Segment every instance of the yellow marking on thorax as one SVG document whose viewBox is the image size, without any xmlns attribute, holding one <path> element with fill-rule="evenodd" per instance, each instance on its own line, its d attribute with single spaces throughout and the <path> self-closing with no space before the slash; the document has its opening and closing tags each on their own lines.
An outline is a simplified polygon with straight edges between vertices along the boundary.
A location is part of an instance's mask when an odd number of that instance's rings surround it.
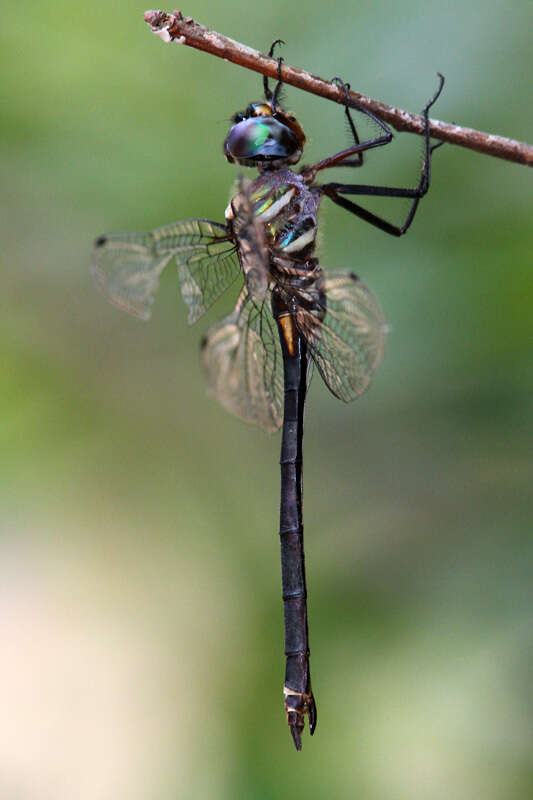
<svg viewBox="0 0 533 800">
<path fill-rule="evenodd" d="M 292 317 L 289 313 L 278 316 L 278 321 L 280 325 L 288 352 L 291 357 L 295 355 L 295 333 L 294 322 Z"/>
</svg>

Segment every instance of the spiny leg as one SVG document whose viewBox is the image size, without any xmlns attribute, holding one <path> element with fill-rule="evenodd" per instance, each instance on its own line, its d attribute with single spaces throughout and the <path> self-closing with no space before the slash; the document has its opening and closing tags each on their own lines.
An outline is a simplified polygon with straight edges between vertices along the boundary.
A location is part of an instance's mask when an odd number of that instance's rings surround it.
<svg viewBox="0 0 533 800">
<path fill-rule="evenodd" d="M 281 66 L 284 59 L 280 56 L 277 61 L 278 61 L 278 81 L 275 88 L 270 102 L 273 110 L 275 111 L 278 106 L 278 101 L 281 95 L 283 84 L 281 76 Z"/>
<path fill-rule="evenodd" d="M 346 165 L 349 157 L 357 154 L 361 154 L 367 150 L 386 145 L 392 140 L 392 132 L 388 125 L 371 111 L 362 107 L 350 97 L 347 89 L 347 85 L 343 84 L 345 91 L 345 96 L 344 105 L 359 111 L 367 116 L 377 124 L 383 133 L 379 136 L 360 142 L 353 123 L 350 116 L 351 129 L 358 141 L 351 146 L 311 166 L 305 167 L 300 171 L 307 183 L 311 183 L 314 179 L 318 171 L 328 168 Z M 354 161 L 350 166 L 358 166 L 357 162 Z"/>
<path fill-rule="evenodd" d="M 349 92 L 351 87 L 349 83 L 345 83 L 340 77 L 336 76 L 330 81 L 337 84 L 340 88 L 344 90 L 346 102 L 344 110 L 353 139 L 356 145 L 360 144 L 360 140 L 353 120 L 350 111 L 348 104 L 349 98 Z M 363 151 L 360 151 L 355 159 L 347 159 L 338 164 L 337 166 L 359 167 L 363 165 Z"/>
<path fill-rule="evenodd" d="M 418 186 L 413 188 L 384 187 L 380 186 L 332 183 L 325 184 L 320 187 L 321 191 L 337 204 L 359 217 L 382 230 L 392 235 L 401 236 L 407 231 L 413 220 L 420 200 L 427 192 L 430 184 L 431 166 L 431 155 L 434 150 L 441 146 L 442 142 L 430 146 L 429 111 L 438 98 L 444 85 L 444 78 L 439 72 L 439 86 L 424 108 L 423 112 L 425 132 L 425 158 Z M 401 226 L 395 225 L 376 215 L 350 200 L 340 195 L 355 195 L 411 198 L 413 202 L 405 220 Z"/>
<path fill-rule="evenodd" d="M 281 66 L 282 60 L 281 57 L 278 61 L 278 82 L 273 93 L 270 88 L 267 76 L 263 76 L 263 83 L 265 99 L 270 102 L 273 101 L 273 108 L 276 104 L 278 95 L 280 90 L 281 76 Z M 284 45 L 286 41 L 277 38 L 271 45 L 267 57 L 272 58 L 277 45 Z"/>
</svg>

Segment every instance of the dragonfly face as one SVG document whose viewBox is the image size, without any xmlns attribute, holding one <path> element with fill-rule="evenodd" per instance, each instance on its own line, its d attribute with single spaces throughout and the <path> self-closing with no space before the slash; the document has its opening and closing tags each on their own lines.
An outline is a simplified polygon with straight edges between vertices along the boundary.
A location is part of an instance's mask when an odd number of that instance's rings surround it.
<svg viewBox="0 0 533 800">
<path fill-rule="evenodd" d="M 245 111 L 236 113 L 232 118 L 234 123 L 224 143 L 224 154 L 229 162 L 245 166 L 264 168 L 273 168 L 287 164 L 294 164 L 299 161 L 305 140 L 305 136 L 301 127 L 293 115 L 283 112 L 277 105 L 274 109 L 269 102 L 250 103 Z"/>
<path fill-rule="evenodd" d="M 319 204 L 324 196 L 361 219 L 396 237 L 408 230 L 420 199 L 429 187 L 431 153 L 428 112 L 442 90 L 442 84 L 425 108 L 425 161 L 417 188 L 377 187 L 359 184 L 315 183 L 316 175 L 330 167 L 362 167 L 364 151 L 387 144 L 393 137 L 386 124 L 369 112 L 359 108 L 381 128 L 381 135 L 361 143 L 350 113 L 349 87 L 341 82 L 346 94 L 345 112 L 353 140 L 352 146 L 296 173 L 291 168 L 300 158 L 306 137 L 297 120 L 277 103 L 281 82 L 272 93 L 265 78 L 265 102 L 254 103 L 235 115 L 223 149 L 229 162 L 258 168 L 260 174 L 253 181 L 240 180 L 238 190 L 227 209 L 225 225 L 205 219 L 188 219 L 145 233 L 107 234 L 96 239 L 91 268 L 97 284 L 114 304 L 143 319 L 148 319 L 161 272 L 173 259 L 177 265 L 181 294 L 189 310 L 188 322 L 195 322 L 233 282 L 240 278 L 243 286 L 234 310 L 210 329 L 202 341 L 202 359 L 210 390 L 228 411 L 271 432 L 283 425 L 281 464 L 282 487 L 280 513 L 286 668 L 284 691 L 287 720 L 295 745 L 299 750 L 306 715 L 313 734 L 316 724 L 316 710 L 310 680 L 302 511 L 302 453 L 303 419 L 309 364 L 313 362 L 332 394 L 348 403 L 366 390 L 383 354 L 386 328 L 380 306 L 351 269 L 335 272 L 323 270 L 314 254 Z M 359 194 L 409 199 L 412 205 L 402 226 L 391 224 L 348 198 Z"/>
</svg>

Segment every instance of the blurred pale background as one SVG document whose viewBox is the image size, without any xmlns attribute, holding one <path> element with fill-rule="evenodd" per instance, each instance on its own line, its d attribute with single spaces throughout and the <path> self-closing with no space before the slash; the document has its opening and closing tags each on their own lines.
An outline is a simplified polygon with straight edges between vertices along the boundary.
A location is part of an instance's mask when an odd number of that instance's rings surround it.
<svg viewBox="0 0 533 800">
<path fill-rule="evenodd" d="M 533 792 L 531 558 L 533 273 L 532 184 L 528 169 L 448 146 L 436 153 L 433 183 L 408 236 L 396 241 L 334 207 L 323 207 L 322 263 L 356 270 L 379 297 L 391 327 L 386 358 L 368 395 L 346 407 L 313 380 L 306 422 L 305 507 L 313 681 L 320 716 L 316 734 L 295 754 L 282 712 L 282 622 L 278 530 L 278 440 L 232 419 L 205 393 L 197 346 L 210 321 L 228 312 L 232 297 L 221 300 L 207 319 L 188 329 L 174 270 L 165 275 L 150 324 L 141 324 L 109 306 L 93 287 L 87 265 L 92 238 L 106 230 L 143 230 L 196 214 L 221 221 L 235 171 L 220 154 L 230 114 L 261 95 L 259 77 L 187 48 L 163 45 L 141 21 L 146 6 L 123 1 L 51 2 L 4 5 L 0 38 L 2 287 L 0 630 L 0 797 L 4 800 L 132 800 L 143 798 L 363 798 L 367 800 L 523 800 Z M 437 69 L 448 79 L 434 116 L 520 139 L 532 139 L 530 0 L 343 1 L 325 7 L 316 1 L 211 4 L 203 0 L 181 9 L 209 26 L 262 50 L 282 36 L 288 62 L 327 77 L 341 75 L 360 91 L 417 112 L 436 87 Z M 285 98 L 308 132 L 311 159 L 345 147 L 348 137 L 339 108 L 289 89 Z M 414 183 L 420 163 L 422 140 L 403 134 L 388 149 L 369 154 L 362 182 Z M 405 209 L 391 199 L 386 214 L 399 221 Z"/>
</svg>

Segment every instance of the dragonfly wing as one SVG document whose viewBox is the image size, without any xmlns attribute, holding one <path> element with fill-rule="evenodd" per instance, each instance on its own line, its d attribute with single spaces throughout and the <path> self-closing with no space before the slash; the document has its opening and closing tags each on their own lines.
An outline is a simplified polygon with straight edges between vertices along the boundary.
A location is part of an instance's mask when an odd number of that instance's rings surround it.
<svg viewBox="0 0 533 800">
<path fill-rule="evenodd" d="M 111 302 L 123 310 L 145 320 L 149 318 L 154 295 L 159 283 L 160 274 L 172 257 L 172 252 L 157 252 L 150 233 L 132 233 L 116 234 L 112 233 L 99 237 L 96 241 L 92 253 L 91 272 L 98 287 Z"/>
<path fill-rule="evenodd" d="M 234 311 L 222 321 L 211 327 L 202 343 L 202 358 L 210 390 L 227 410 L 243 420 L 256 424 L 271 432 L 278 430 L 283 420 L 283 360 L 275 321 L 270 310 L 270 298 L 266 297 L 262 304 L 252 300 L 245 287 Z"/>
<path fill-rule="evenodd" d="M 380 307 L 374 296 L 353 273 L 343 272 L 322 273 L 316 284 L 319 299 L 313 298 L 318 314 L 298 305 L 295 317 L 297 327 L 306 339 L 311 356 L 327 386 L 334 395 L 346 402 L 353 400 L 364 392 L 369 386 L 371 379 L 383 356 L 386 330 L 386 324 Z"/>
<path fill-rule="evenodd" d="M 235 246 L 229 237 L 225 226 L 204 219 L 188 219 L 145 233 L 107 234 L 96 240 L 92 256 L 92 273 L 96 283 L 112 303 L 142 319 L 149 319 L 154 295 L 157 290 L 161 273 L 172 258 L 176 258 L 182 296 L 189 309 L 188 322 L 193 323 L 207 310 L 239 274 L 240 268 Z"/>
<path fill-rule="evenodd" d="M 245 180 L 241 177 L 238 182 L 239 192 L 231 199 L 232 229 L 238 243 L 239 258 L 249 295 L 255 302 L 260 303 L 264 301 L 267 295 L 269 280 L 269 253 L 264 225 L 254 213 L 250 192 L 251 182 Z"/>
<path fill-rule="evenodd" d="M 225 226 L 207 220 L 191 219 L 168 226 L 157 232 L 168 242 L 168 246 L 174 247 L 182 297 L 188 308 L 188 321 L 191 325 L 204 314 L 241 273 L 241 269 L 235 245 L 229 237 Z"/>
</svg>

